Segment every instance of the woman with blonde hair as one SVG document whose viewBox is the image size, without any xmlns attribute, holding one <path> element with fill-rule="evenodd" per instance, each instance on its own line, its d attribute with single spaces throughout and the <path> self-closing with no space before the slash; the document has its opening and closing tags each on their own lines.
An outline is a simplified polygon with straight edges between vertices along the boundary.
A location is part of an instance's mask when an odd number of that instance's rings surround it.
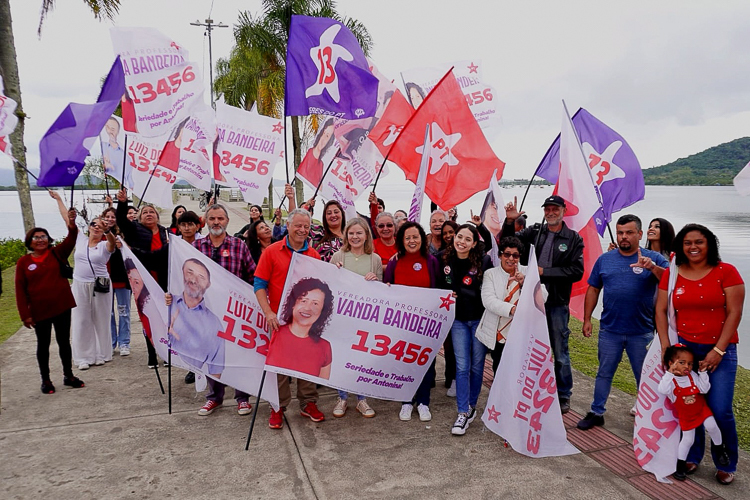
<svg viewBox="0 0 750 500">
<path fill-rule="evenodd" d="M 368 224 L 362 218 L 355 218 L 347 223 L 343 232 L 343 241 L 342 248 L 334 253 L 330 262 L 362 276 L 369 281 L 377 280 L 382 282 L 383 270 L 381 258 L 373 250 L 373 238 Z M 347 398 L 348 394 L 344 391 L 338 390 L 339 397 L 333 411 L 334 417 L 343 417 L 347 409 Z M 358 402 L 355 408 L 366 418 L 371 418 L 375 416 L 375 412 L 368 404 L 364 396 L 357 395 Z"/>
</svg>

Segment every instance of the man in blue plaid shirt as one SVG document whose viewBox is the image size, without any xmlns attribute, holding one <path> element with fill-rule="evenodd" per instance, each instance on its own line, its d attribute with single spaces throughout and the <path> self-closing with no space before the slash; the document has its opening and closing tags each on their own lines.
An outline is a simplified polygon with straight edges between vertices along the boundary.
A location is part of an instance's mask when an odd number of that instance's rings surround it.
<svg viewBox="0 0 750 500">
<path fill-rule="evenodd" d="M 205 213 L 205 222 L 209 231 L 207 237 L 193 241 L 193 246 L 227 270 L 247 283 L 252 284 L 256 265 L 245 242 L 241 239 L 229 236 L 226 232 L 229 221 L 228 213 L 225 207 L 219 204 L 215 204 L 208 207 Z M 217 408 L 222 405 L 226 386 L 220 382 L 207 378 L 209 391 L 206 397 L 206 403 L 199 411 L 199 415 L 205 416 L 211 414 Z M 235 388 L 235 399 L 238 405 L 237 410 L 239 415 L 247 415 L 251 413 L 251 406 L 248 401 L 249 395 Z"/>
</svg>

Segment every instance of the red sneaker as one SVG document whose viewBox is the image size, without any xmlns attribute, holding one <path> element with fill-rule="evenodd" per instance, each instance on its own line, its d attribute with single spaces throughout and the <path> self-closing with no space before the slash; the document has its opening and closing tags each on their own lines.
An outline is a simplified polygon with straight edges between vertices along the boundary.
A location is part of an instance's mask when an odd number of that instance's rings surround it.
<svg viewBox="0 0 750 500">
<path fill-rule="evenodd" d="M 283 426 L 283 415 L 284 409 L 282 408 L 278 411 L 271 410 L 271 414 L 269 418 L 269 427 L 272 429 L 281 429 Z"/>
<path fill-rule="evenodd" d="M 300 411 L 301 416 L 309 417 L 312 421 L 316 422 L 320 422 L 325 420 L 324 414 L 317 409 L 316 403 L 311 401 L 306 404 Z"/>
<path fill-rule="evenodd" d="M 202 416 L 207 416 L 214 412 L 217 408 L 221 406 L 218 402 L 211 400 L 207 400 L 205 404 L 200 408 L 198 414 Z"/>
</svg>

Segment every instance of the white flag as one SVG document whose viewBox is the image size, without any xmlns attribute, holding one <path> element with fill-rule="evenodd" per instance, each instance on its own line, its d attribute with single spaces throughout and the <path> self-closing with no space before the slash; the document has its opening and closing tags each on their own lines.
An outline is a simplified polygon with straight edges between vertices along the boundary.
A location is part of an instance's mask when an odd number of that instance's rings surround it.
<svg viewBox="0 0 750 500">
<path fill-rule="evenodd" d="M 734 177 L 733 183 L 737 191 L 743 196 L 750 195 L 750 162 Z"/>
<path fill-rule="evenodd" d="M 132 176 L 133 188 L 133 194 L 145 201 L 165 209 L 171 209 L 173 205 L 172 196 L 172 187 L 177 178 L 176 172 L 157 165 L 159 159 L 163 150 L 166 136 L 151 138 L 144 137 L 139 134 L 128 133 L 128 138 L 125 167 L 126 171 L 126 179 Z"/>
<path fill-rule="evenodd" d="M 423 146 L 417 152 L 421 153 L 421 157 L 420 168 L 411 203 L 408 216 L 408 221 L 417 222 L 420 218 L 424 196 L 425 187 L 431 156 L 430 125 L 428 124 L 425 131 L 425 138 Z"/>
<path fill-rule="evenodd" d="M 663 374 L 661 343 L 657 334 L 651 345 L 643 364 L 637 399 L 637 412 L 634 425 L 633 447 L 636 458 L 643 469 L 653 473 L 658 482 L 672 483 L 665 477 L 675 472 L 680 438 L 679 420 L 673 410 L 673 403 L 657 390 Z M 674 257 L 670 264 L 668 291 L 669 297 L 668 321 L 670 345 L 677 342 L 676 322 L 672 298 L 677 276 L 678 275 Z"/>
<path fill-rule="evenodd" d="M 482 420 L 490 430 L 505 438 L 515 451 L 534 458 L 575 454 L 580 452 L 567 439 L 558 400 L 554 366 L 544 305 L 544 295 L 539 276 L 535 253 L 533 247 L 529 251 L 528 271 L 503 353 L 486 405 Z"/>
<path fill-rule="evenodd" d="M 0 75 L 0 152 L 4 153 L 12 158 L 11 145 L 8 137 L 14 130 L 18 122 L 18 117 L 14 114 L 17 106 L 16 102 L 5 95 L 2 77 Z"/>
<path fill-rule="evenodd" d="M 486 214 L 487 217 L 497 216 L 497 221 L 504 221 L 505 215 L 504 205 L 505 206 L 503 197 L 497 181 L 497 168 L 490 179 L 490 183 L 488 192 L 492 195 L 492 199 L 495 205 L 494 214 Z M 498 243 L 493 233 L 491 240 L 491 252 L 490 256 L 494 266 L 496 267 L 501 265 L 500 264 Z M 494 210 L 490 204 L 487 211 Z"/>
<path fill-rule="evenodd" d="M 584 157 L 574 128 L 565 108 L 563 112 L 560 140 L 560 171 L 556 194 L 562 197 L 565 201 L 567 206 L 564 219 L 568 227 L 575 231 L 580 231 L 586 226 L 594 214 L 600 207 L 599 200 L 589 168 Z"/>
</svg>

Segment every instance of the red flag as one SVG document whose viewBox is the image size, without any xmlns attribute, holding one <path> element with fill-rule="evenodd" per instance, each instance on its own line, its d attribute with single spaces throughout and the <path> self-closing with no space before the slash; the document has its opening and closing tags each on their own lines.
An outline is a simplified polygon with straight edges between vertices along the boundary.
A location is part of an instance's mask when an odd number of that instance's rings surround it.
<svg viewBox="0 0 750 500">
<path fill-rule="evenodd" d="M 570 314 L 583 322 L 584 304 L 585 293 L 588 287 L 588 279 L 592 269 L 596 261 L 602 254 L 602 248 L 596 224 L 592 217 L 584 228 L 578 231 L 584 242 L 584 274 L 581 280 L 573 284 L 571 292 L 571 298 L 569 306 Z"/>
<path fill-rule="evenodd" d="M 431 200 L 443 208 L 449 208 L 457 205 L 486 187 L 495 169 L 501 177 L 505 165 L 493 152 L 468 106 L 453 73 L 449 71 L 433 89 L 418 109 L 414 113 L 394 142 L 389 158 L 401 168 L 409 180 L 416 182 L 419 170 L 421 154 L 424 143 L 423 131 L 429 124 L 431 151 L 430 166 L 425 188 L 425 192 Z M 392 101 L 375 130 L 373 140 L 378 144 L 377 137 L 383 137 L 384 128 L 396 124 L 385 119 L 394 105 Z"/>
<path fill-rule="evenodd" d="M 382 116 L 376 125 L 370 132 L 368 137 L 377 147 L 383 156 L 388 156 L 389 152 L 405 126 L 411 119 L 415 111 L 413 107 L 408 103 L 400 91 L 396 90 L 389 102 Z"/>
</svg>

